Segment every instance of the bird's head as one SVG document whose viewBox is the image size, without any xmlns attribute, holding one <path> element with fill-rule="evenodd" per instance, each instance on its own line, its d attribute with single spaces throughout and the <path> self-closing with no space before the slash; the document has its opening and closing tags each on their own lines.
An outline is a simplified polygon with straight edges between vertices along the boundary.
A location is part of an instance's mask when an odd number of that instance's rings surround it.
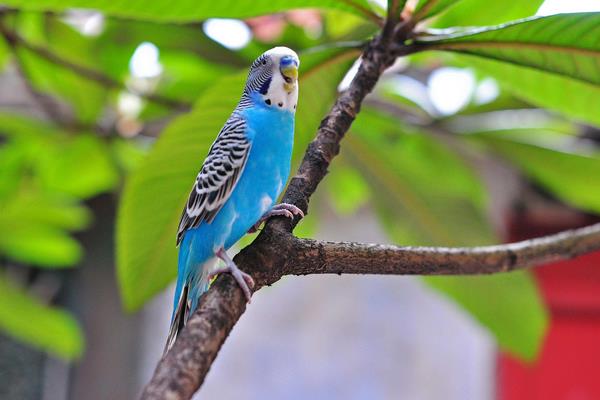
<svg viewBox="0 0 600 400">
<path fill-rule="evenodd" d="M 292 50 L 286 47 L 276 47 L 267 51 L 258 57 L 253 63 L 250 69 L 246 86 L 244 90 L 250 97 L 259 101 L 267 106 L 294 112 L 296 108 L 298 93 L 298 77 L 299 59 L 296 53 Z"/>
</svg>

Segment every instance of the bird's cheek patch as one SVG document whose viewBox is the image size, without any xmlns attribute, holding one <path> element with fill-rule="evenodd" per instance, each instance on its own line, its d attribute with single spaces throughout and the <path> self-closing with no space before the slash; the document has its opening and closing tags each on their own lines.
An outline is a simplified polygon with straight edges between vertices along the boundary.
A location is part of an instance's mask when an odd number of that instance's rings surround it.
<svg viewBox="0 0 600 400">
<path fill-rule="evenodd" d="M 270 86 L 272 78 L 269 78 L 263 83 L 259 91 L 261 94 L 266 95 Z"/>
</svg>

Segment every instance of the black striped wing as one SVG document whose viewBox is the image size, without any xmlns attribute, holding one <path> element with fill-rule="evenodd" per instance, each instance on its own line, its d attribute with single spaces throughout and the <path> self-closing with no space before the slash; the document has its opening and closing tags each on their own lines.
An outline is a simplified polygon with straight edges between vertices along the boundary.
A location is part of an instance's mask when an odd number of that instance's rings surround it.
<svg viewBox="0 0 600 400">
<path fill-rule="evenodd" d="M 177 235 L 177 246 L 181 241 L 184 233 L 189 229 L 195 228 L 203 222 L 210 223 L 214 218 L 227 200 L 237 183 L 246 163 L 251 144 L 246 137 L 246 122 L 241 116 L 233 114 L 222 129 L 209 151 L 208 155 L 197 177 L 182 214 Z"/>
</svg>

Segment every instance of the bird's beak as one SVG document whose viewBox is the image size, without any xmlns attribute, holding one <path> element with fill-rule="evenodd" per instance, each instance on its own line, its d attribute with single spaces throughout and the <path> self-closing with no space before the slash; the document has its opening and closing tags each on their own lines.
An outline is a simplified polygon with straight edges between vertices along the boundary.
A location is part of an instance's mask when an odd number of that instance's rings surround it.
<svg viewBox="0 0 600 400">
<path fill-rule="evenodd" d="M 298 78 L 298 64 L 296 60 L 290 59 L 292 60 L 281 60 L 283 61 L 280 67 L 280 71 L 285 80 L 284 87 L 287 92 L 291 92 L 295 88 Z"/>
</svg>

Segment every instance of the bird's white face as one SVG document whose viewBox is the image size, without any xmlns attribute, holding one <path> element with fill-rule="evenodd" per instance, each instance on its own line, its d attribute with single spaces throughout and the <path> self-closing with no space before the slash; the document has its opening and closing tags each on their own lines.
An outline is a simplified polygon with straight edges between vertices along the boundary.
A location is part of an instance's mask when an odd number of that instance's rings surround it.
<svg viewBox="0 0 600 400">
<path fill-rule="evenodd" d="M 266 105 L 278 109 L 295 112 L 298 98 L 298 77 L 299 59 L 296 53 L 292 50 L 286 47 L 276 47 L 269 50 L 256 59 L 251 68 L 249 80 L 253 78 L 258 87 L 257 89 Z"/>
</svg>

